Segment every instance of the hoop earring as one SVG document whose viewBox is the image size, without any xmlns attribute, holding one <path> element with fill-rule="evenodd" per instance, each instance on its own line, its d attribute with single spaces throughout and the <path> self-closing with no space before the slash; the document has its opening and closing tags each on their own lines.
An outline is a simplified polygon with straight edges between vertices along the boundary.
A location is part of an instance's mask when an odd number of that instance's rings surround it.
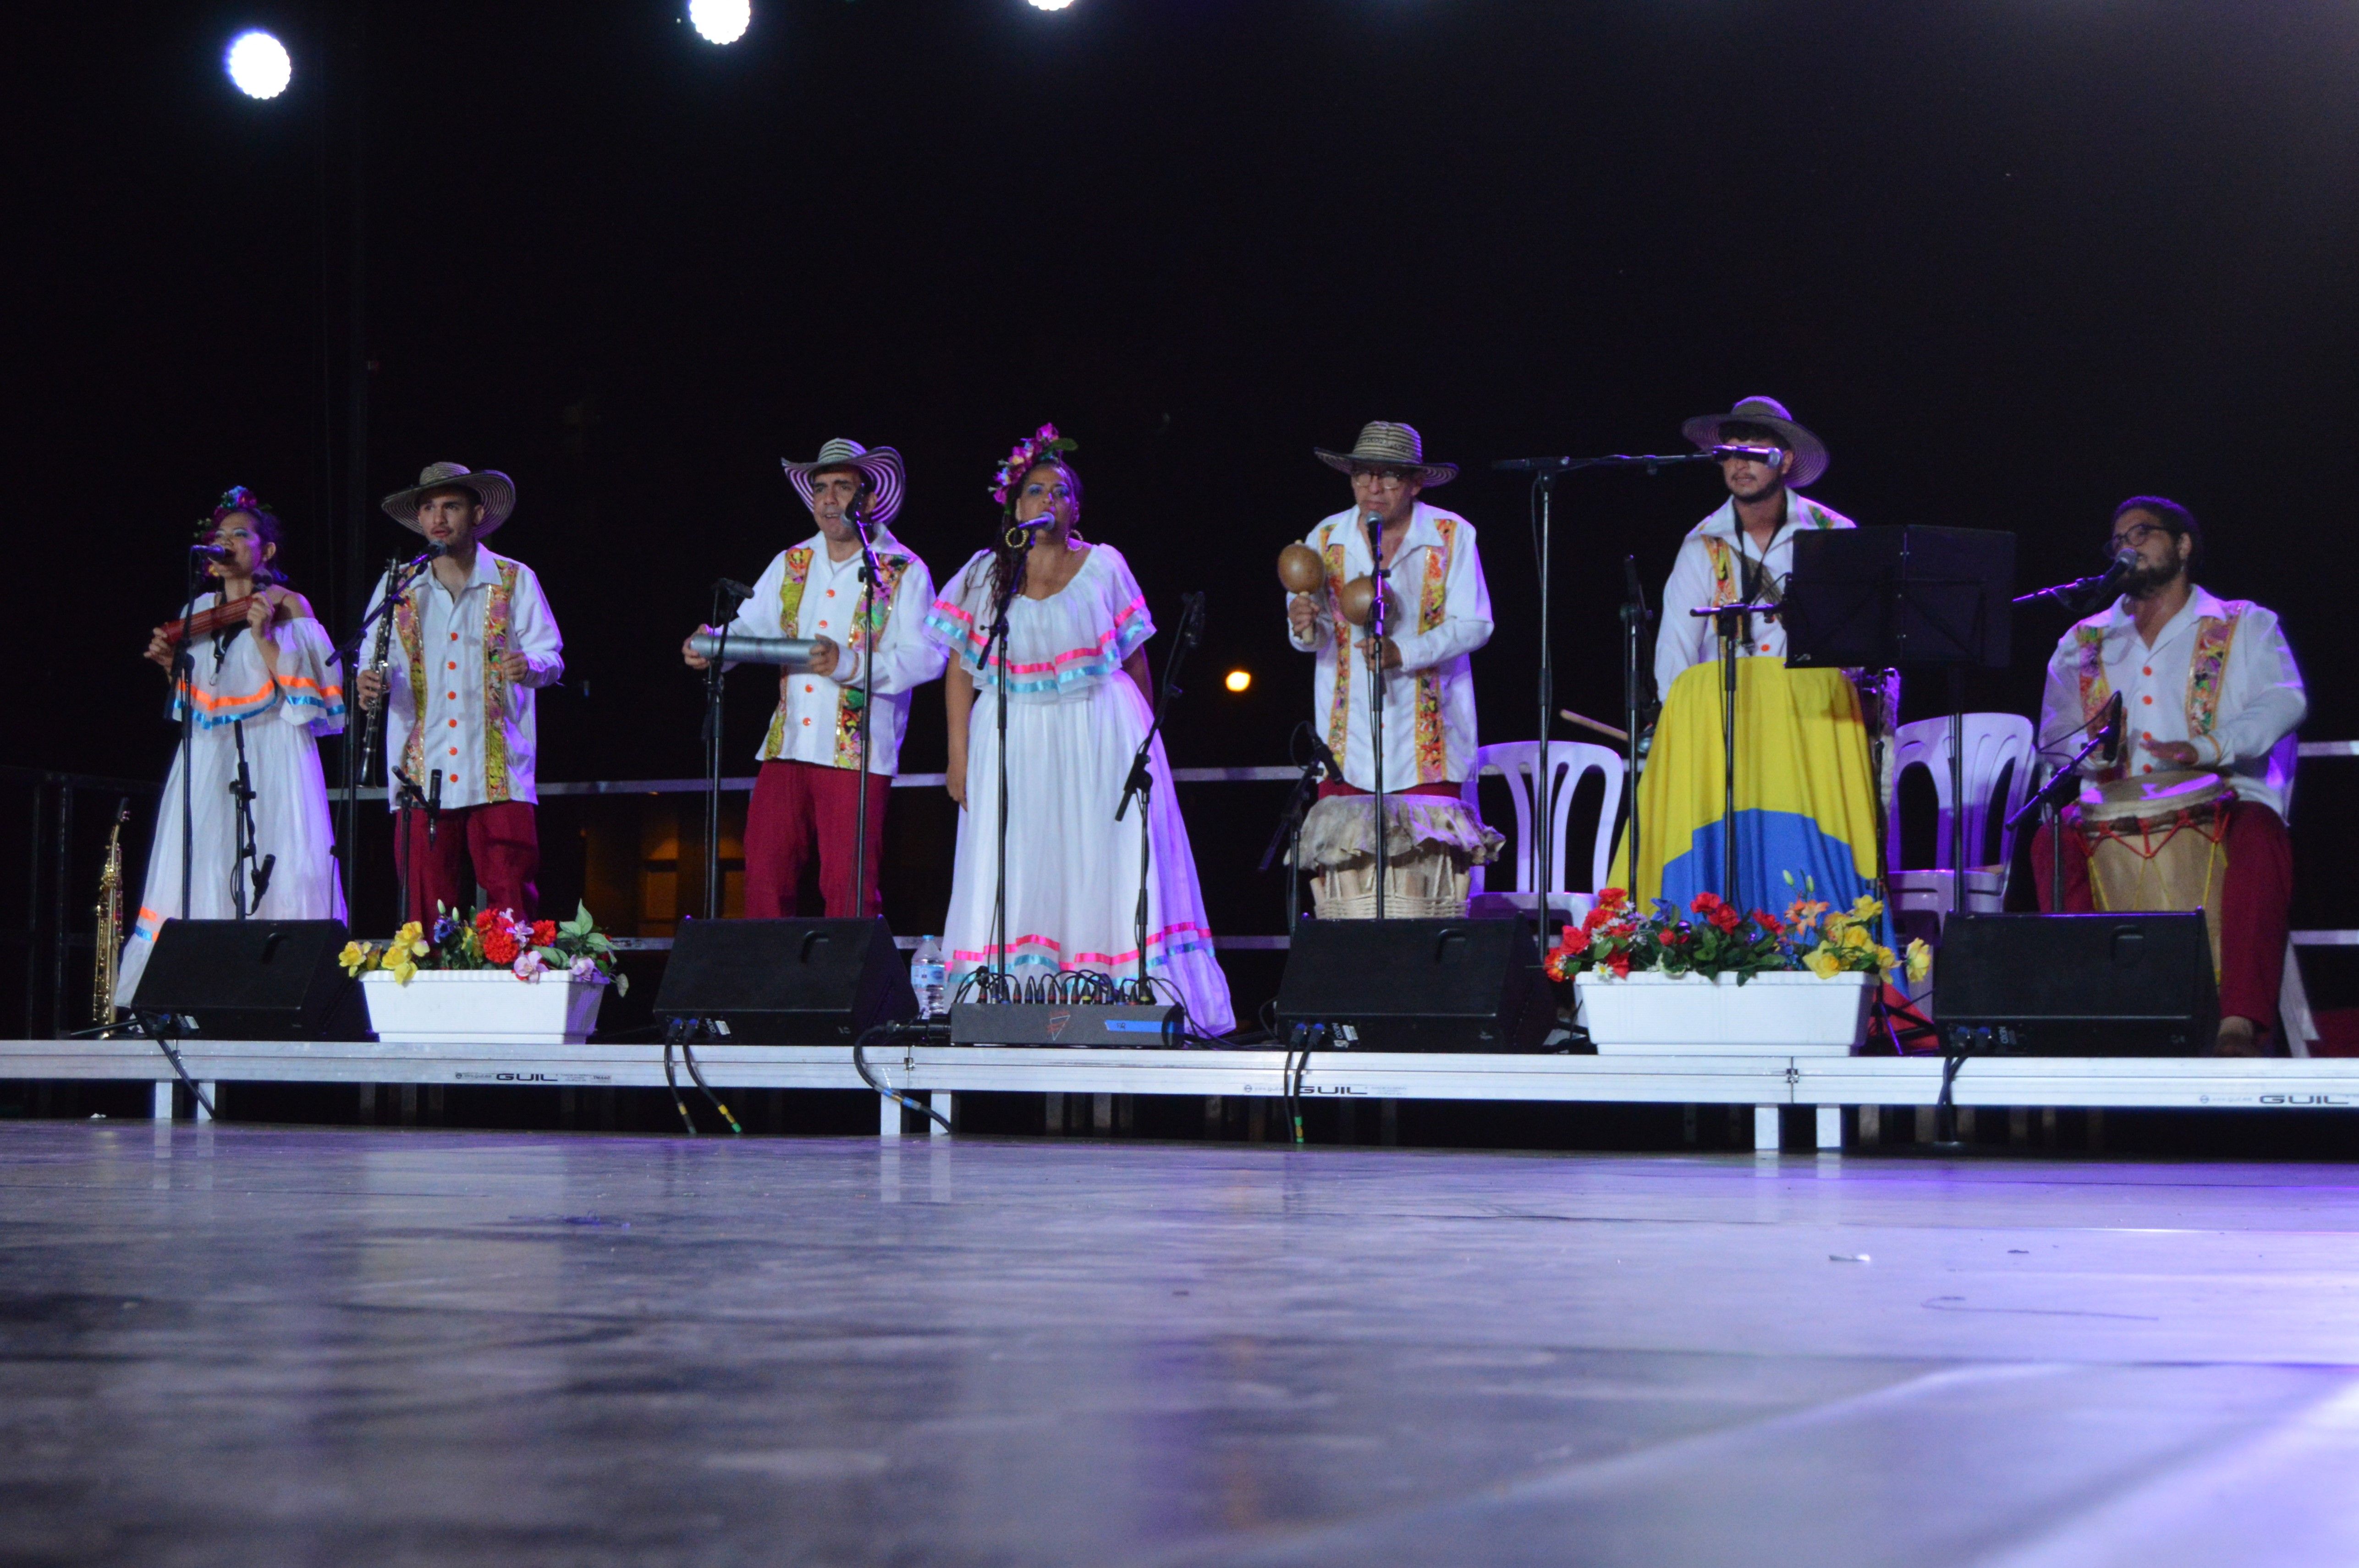
<svg viewBox="0 0 2359 1568">
<path fill-rule="evenodd" d="M 1016 526 L 1009 526 L 1004 536 L 1004 543 L 1010 550 L 1024 547 L 1027 542 L 1027 530 Z"/>
</svg>

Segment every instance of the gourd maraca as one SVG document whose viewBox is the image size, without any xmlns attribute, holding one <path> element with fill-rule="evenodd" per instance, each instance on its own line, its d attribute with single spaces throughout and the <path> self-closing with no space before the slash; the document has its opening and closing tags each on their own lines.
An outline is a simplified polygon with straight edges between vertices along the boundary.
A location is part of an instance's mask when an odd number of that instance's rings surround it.
<svg viewBox="0 0 2359 1568">
<path fill-rule="evenodd" d="M 1344 619 L 1355 627 L 1368 624 L 1376 587 L 1374 578 L 1364 576 L 1348 580 L 1337 593 L 1338 607 Z M 1387 587 L 1386 609 L 1388 621 L 1397 610 L 1397 599 Z"/>
<path fill-rule="evenodd" d="M 1287 546 L 1278 556 L 1277 569 L 1282 585 L 1294 593 L 1315 596 L 1322 591 L 1326 584 L 1325 568 L 1317 551 L 1306 545 L 1297 542 Z"/>
</svg>

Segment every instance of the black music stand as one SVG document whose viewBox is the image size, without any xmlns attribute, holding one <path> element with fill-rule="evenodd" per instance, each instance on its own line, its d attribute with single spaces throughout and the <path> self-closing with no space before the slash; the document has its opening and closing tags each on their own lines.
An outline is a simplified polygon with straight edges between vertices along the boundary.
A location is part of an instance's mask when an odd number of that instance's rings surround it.
<svg viewBox="0 0 2359 1568">
<path fill-rule="evenodd" d="M 1965 866 L 1962 742 L 1963 672 L 1969 665 L 2002 669 L 2009 664 L 2015 535 L 2001 531 L 1911 525 L 1808 532 L 1795 537 L 1792 570 L 1782 607 L 1790 667 L 1943 668 L 1947 671 L 1951 730 L 1952 909 L 1964 907 Z M 1884 826 L 1878 821 L 1879 883 L 1883 882 Z M 1875 785 L 1882 816 L 1880 759 Z"/>
</svg>

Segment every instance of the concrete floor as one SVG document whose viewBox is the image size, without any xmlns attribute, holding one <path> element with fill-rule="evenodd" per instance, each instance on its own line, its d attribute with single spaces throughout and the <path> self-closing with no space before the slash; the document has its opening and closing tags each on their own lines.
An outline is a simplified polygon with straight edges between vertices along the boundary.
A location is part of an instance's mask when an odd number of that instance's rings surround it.
<svg viewBox="0 0 2359 1568">
<path fill-rule="evenodd" d="M 2359 1563 L 2359 1173 L 2320 1167 L 1491 1154 L 1030 1141 L 745 1141 L 106 1124 L 0 1123 L 0 1563 L 850 1563 L 2219 1564 Z"/>
</svg>

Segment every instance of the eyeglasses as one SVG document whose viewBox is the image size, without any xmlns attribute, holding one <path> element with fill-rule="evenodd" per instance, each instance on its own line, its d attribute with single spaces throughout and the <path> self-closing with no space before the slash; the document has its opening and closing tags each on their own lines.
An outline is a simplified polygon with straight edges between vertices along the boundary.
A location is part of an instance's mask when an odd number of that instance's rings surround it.
<svg viewBox="0 0 2359 1568">
<path fill-rule="evenodd" d="M 2147 539 L 2155 535 L 2169 532 L 2158 524 L 2138 522 L 2113 534 L 2105 550 L 2106 559 L 2111 560 L 2125 549 L 2141 549 Z"/>
<path fill-rule="evenodd" d="M 1364 481 L 1373 488 L 1389 488 L 1401 486 L 1406 483 L 1408 476 L 1404 471 L 1393 470 L 1353 469 L 1351 476 L 1355 483 Z"/>
</svg>

